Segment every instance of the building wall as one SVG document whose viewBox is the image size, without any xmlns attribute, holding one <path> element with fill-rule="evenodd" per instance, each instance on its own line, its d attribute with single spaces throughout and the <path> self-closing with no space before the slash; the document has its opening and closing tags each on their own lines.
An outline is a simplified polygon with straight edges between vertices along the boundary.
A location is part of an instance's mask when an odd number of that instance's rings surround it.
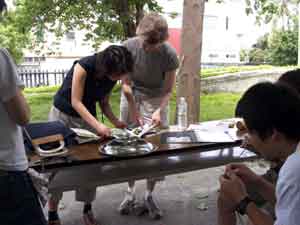
<svg viewBox="0 0 300 225">
<path fill-rule="evenodd" d="M 205 6 L 204 25 L 203 36 L 202 55 L 201 64 L 240 64 L 239 51 L 243 48 L 249 48 L 256 40 L 260 36 L 269 29 L 255 26 L 253 17 L 248 17 L 245 13 L 245 5 L 243 0 L 225 0 L 226 2 L 221 4 L 210 1 L 206 2 Z M 21 65 L 24 67 L 38 68 L 46 70 L 65 69 L 70 67 L 75 60 L 94 53 L 92 45 L 84 40 L 85 35 L 85 31 L 72 31 L 64 36 L 59 42 L 53 34 L 48 33 L 45 38 L 46 42 L 44 48 L 37 53 L 37 49 L 25 51 L 25 62 Z M 158 0 L 158 2 L 163 8 L 164 14 L 168 21 L 170 32 L 170 37 L 169 41 L 176 49 L 178 54 L 180 54 L 180 40 L 182 21 L 183 0 Z M 29 58 L 39 57 L 43 60 L 37 60 L 34 62 L 29 62 Z M 106 42 L 102 44 L 102 49 L 111 43 Z M 176 12 L 177 16 L 171 16 Z"/>
<path fill-rule="evenodd" d="M 269 30 L 269 27 L 260 27 L 256 26 L 254 16 L 247 16 L 245 12 L 245 5 L 244 1 L 238 0 L 228 0 L 221 4 L 213 1 L 209 1 L 205 3 L 205 8 L 203 32 L 202 59 L 202 63 L 206 64 L 225 63 L 237 64 L 240 63 L 239 53 L 242 48 L 250 48 L 252 44 L 254 44 L 257 38 Z M 170 42 L 176 49 L 179 54 L 180 52 L 180 35 L 182 24 L 182 20 L 183 0 L 174 0 L 166 1 L 160 0 L 159 2 L 163 7 L 170 29 Z M 176 13 L 178 17 L 173 18 L 174 13 Z"/>
</svg>

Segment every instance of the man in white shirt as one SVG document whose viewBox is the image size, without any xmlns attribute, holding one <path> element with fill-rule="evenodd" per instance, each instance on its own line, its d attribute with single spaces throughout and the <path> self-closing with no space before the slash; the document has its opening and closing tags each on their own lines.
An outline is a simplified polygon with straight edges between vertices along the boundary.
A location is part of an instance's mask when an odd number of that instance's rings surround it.
<svg viewBox="0 0 300 225">
<path fill-rule="evenodd" d="M 20 87 L 22 84 L 18 78 L 15 65 L 6 49 L 0 49 L 0 135 L 0 188 L 0 224 L 11 225 L 43 225 L 47 224 L 36 193 L 31 180 L 27 172 L 28 166 L 28 162 L 25 153 L 21 127 L 30 121 L 30 110 L 23 95 Z M 5 1 L 0 0 L 0 6 Z"/>
<path fill-rule="evenodd" d="M 284 163 L 280 171 L 276 187 L 261 177 L 253 172 L 243 164 L 231 164 L 226 167 L 225 174 L 220 177 L 220 181 L 221 187 L 218 202 L 218 212 L 219 225 L 232 225 L 236 224 L 236 211 L 241 214 L 246 214 L 253 225 L 294 225 L 299 224 L 300 218 L 299 210 L 300 206 L 300 147 L 299 143 L 300 139 L 300 97 L 295 91 L 282 84 L 262 83 L 253 86 L 247 90 L 238 103 L 236 110 L 236 116 L 243 118 L 248 130 L 250 144 L 266 159 L 271 161 Z M 268 201 L 275 205 L 276 217 L 275 222 L 270 215 L 259 209 L 253 201 L 249 197 L 246 190 L 246 186 L 252 186 Z"/>
</svg>

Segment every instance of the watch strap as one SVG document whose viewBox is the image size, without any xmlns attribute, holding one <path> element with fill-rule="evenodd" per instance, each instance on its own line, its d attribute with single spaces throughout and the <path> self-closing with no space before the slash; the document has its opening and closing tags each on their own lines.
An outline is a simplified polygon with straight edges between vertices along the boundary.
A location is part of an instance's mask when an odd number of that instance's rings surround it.
<svg viewBox="0 0 300 225">
<path fill-rule="evenodd" d="M 246 196 L 246 197 L 242 199 L 236 207 L 236 211 L 242 215 L 245 215 L 246 213 L 247 206 L 250 205 L 248 204 L 254 201 L 250 198 L 248 197 L 250 196 Z"/>
</svg>

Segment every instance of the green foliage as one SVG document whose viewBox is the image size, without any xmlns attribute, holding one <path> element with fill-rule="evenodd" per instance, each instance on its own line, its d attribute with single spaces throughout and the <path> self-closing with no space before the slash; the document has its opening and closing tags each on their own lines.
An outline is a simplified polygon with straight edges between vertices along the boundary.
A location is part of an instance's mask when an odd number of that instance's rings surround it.
<svg viewBox="0 0 300 225">
<path fill-rule="evenodd" d="M 96 48 L 101 41 L 107 39 L 112 41 L 125 39 L 130 36 L 134 36 L 136 25 L 139 20 L 143 15 L 143 11 L 144 7 L 152 11 L 160 11 L 161 7 L 157 4 L 155 0 L 92 0 L 88 1 L 84 0 L 42 0 L 16 0 L 16 9 L 18 17 L 18 26 L 27 31 L 31 31 L 43 42 L 43 34 L 45 30 L 56 33 L 58 37 L 68 31 L 77 30 L 87 30 L 86 40 L 91 40 Z"/>
<path fill-rule="evenodd" d="M 266 62 L 267 58 L 265 54 L 265 51 L 259 48 L 254 48 L 249 51 L 249 62 L 252 64 L 262 64 Z"/>
<path fill-rule="evenodd" d="M 246 49 L 241 49 L 239 55 L 240 53 L 240 61 L 243 62 L 247 62 L 249 57 L 248 56 L 249 53 L 248 52 Z"/>
<path fill-rule="evenodd" d="M 281 25 L 283 29 L 289 29 L 291 24 L 292 26 L 294 21 L 295 22 L 292 17 L 297 13 L 297 6 L 299 2 L 299 0 L 249 0 L 245 0 L 247 6 L 246 7 L 246 14 L 255 13 L 256 17 L 258 23 L 268 23 L 272 22 L 275 24 L 279 24 Z"/>
<path fill-rule="evenodd" d="M 256 66 L 236 66 L 224 67 L 216 68 L 202 69 L 201 72 L 201 78 L 204 78 L 214 76 L 222 75 L 231 73 L 235 73 L 245 71 L 251 71 L 260 70 L 273 69 L 276 67 L 269 65 L 260 65 Z"/>
<path fill-rule="evenodd" d="M 284 30 L 283 28 L 277 29 L 274 28 L 270 34 L 267 34 L 258 39 L 257 43 L 253 45 L 253 48 L 249 51 L 248 55 L 250 63 L 255 64 L 267 63 L 273 65 L 281 66 L 288 65 L 294 65 L 297 63 L 298 41 L 298 26 L 296 23 L 294 26 Z"/>
<path fill-rule="evenodd" d="M 59 86 L 40 86 L 42 87 L 29 88 L 25 88 L 24 93 L 27 94 L 38 94 L 43 93 L 56 92 L 59 88 Z"/>
<path fill-rule="evenodd" d="M 47 121 L 48 119 L 48 114 L 52 105 L 53 101 L 54 92 L 50 93 L 41 93 L 33 95 L 25 94 L 27 100 L 30 106 L 31 110 L 31 121 L 35 122 L 40 121 Z"/>
<path fill-rule="evenodd" d="M 298 32 L 295 30 L 285 30 L 287 31 L 279 30 L 274 30 L 271 35 L 270 37 L 268 51 L 268 57 L 271 64 L 276 65 L 293 65 L 297 64 L 298 41 Z"/>
<path fill-rule="evenodd" d="M 0 24 L 0 45 L 2 48 L 6 48 L 10 53 L 17 63 L 21 61 L 23 54 L 22 49 L 25 47 L 29 40 L 29 35 L 28 35 L 21 30 L 17 28 L 16 23 L 16 17 L 15 13 L 11 12 L 7 12 L 1 19 Z"/>
<path fill-rule="evenodd" d="M 267 58 L 268 48 L 268 39 L 269 35 L 267 34 L 265 34 L 265 35 L 259 38 L 255 44 L 254 44 L 252 49 L 250 51 L 249 49 L 248 55 L 249 63 L 254 64 L 263 64 L 268 62 L 268 56 Z"/>
</svg>

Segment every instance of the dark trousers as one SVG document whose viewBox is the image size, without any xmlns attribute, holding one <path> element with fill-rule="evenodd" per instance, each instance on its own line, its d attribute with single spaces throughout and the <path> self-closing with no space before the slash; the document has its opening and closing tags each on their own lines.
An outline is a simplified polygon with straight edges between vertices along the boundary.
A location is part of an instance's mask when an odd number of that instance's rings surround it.
<svg viewBox="0 0 300 225">
<path fill-rule="evenodd" d="M 42 209 L 38 200 L 38 197 L 31 180 L 27 172 L 23 172 L 17 171 L 12 172 L 0 171 L 0 225 L 47 225 Z"/>
</svg>

